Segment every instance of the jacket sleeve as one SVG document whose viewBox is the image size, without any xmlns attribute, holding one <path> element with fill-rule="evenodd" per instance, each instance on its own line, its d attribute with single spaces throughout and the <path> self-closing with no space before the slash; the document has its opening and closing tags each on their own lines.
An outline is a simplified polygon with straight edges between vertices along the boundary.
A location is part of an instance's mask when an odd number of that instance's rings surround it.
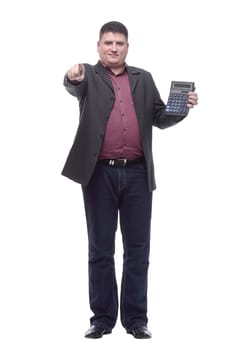
<svg viewBox="0 0 233 350">
<path fill-rule="evenodd" d="M 188 114 L 184 115 L 186 116 L 172 115 L 165 113 L 165 108 L 161 109 L 156 113 L 155 120 L 153 125 L 161 129 L 164 129 L 172 126 L 175 125 L 184 119 Z"/>
<path fill-rule="evenodd" d="M 64 79 L 63 84 L 68 92 L 72 95 L 78 98 L 79 100 L 85 95 L 87 87 L 87 79 L 85 78 L 80 82 L 75 82 L 68 79 L 67 74 L 64 77 Z"/>
</svg>

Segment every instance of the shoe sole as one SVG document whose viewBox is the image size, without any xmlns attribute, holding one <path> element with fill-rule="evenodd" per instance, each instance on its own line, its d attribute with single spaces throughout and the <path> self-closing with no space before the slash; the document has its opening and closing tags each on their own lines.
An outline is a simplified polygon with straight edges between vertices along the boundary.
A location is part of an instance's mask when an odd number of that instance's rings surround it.
<svg viewBox="0 0 233 350">
<path fill-rule="evenodd" d="M 111 331 L 104 331 L 102 334 L 97 336 L 98 335 L 94 336 L 93 334 L 91 335 L 85 335 L 85 338 L 90 339 L 99 339 L 103 337 L 103 335 L 111 334 Z"/>
</svg>

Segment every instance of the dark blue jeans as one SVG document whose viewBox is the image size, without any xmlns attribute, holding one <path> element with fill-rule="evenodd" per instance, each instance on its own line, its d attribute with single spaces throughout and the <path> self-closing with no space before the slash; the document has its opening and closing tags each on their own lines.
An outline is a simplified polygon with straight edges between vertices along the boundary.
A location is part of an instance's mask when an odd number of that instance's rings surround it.
<svg viewBox="0 0 233 350">
<path fill-rule="evenodd" d="M 118 294 L 115 273 L 114 257 L 115 247 L 115 236 L 118 220 L 118 213 L 122 236 L 124 253 L 123 258 L 123 269 L 121 285 L 120 306 L 122 325 L 128 330 L 147 324 L 147 281 L 149 261 L 150 233 L 152 198 L 152 192 L 148 192 L 145 163 L 131 164 L 124 167 L 114 167 L 98 163 L 87 187 L 82 187 L 85 207 L 89 244 L 89 289 L 90 307 L 94 314 L 90 321 L 94 324 L 111 330 L 116 323 L 118 312 Z"/>
</svg>

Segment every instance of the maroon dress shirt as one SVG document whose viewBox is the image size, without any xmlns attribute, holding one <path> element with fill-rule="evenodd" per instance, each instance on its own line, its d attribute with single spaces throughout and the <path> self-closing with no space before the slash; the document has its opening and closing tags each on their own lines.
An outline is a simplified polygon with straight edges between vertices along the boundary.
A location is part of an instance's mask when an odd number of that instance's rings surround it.
<svg viewBox="0 0 233 350">
<path fill-rule="evenodd" d="M 135 110 L 128 78 L 127 68 L 120 74 L 116 75 L 107 68 L 106 68 L 111 79 L 115 94 L 115 102 L 108 121 L 100 153 L 99 158 L 104 159 L 114 159 L 118 158 L 135 159 L 143 155 L 140 134 L 136 112 Z"/>
</svg>

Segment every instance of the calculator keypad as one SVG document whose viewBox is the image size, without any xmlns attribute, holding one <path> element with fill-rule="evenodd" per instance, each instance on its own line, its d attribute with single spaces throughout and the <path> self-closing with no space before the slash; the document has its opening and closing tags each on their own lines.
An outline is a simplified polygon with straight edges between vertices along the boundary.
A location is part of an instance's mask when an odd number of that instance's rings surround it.
<svg viewBox="0 0 233 350">
<path fill-rule="evenodd" d="M 187 109 L 188 111 L 187 104 L 188 101 L 187 94 L 182 94 L 174 93 L 170 95 L 168 101 L 166 108 L 166 112 L 169 113 L 179 114 L 184 115 L 182 114 L 187 114 Z"/>
</svg>

